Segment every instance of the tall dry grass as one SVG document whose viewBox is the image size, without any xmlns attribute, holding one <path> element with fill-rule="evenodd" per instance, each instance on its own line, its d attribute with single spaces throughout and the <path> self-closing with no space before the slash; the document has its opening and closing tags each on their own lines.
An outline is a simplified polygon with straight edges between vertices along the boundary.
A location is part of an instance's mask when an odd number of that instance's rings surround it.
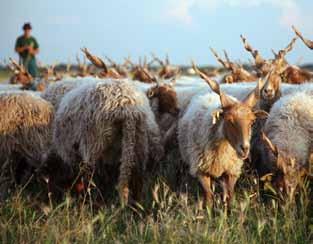
<svg viewBox="0 0 313 244">
<path fill-rule="evenodd" d="M 313 243 L 313 220 L 312 195 L 308 181 L 304 184 L 297 197 L 296 203 L 284 203 L 278 197 L 261 191 L 258 182 L 251 174 L 245 174 L 240 180 L 237 186 L 235 199 L 231 207 L 228 211 L 224 209 L 223 204 L 218 200 L 213 211 L 201 208 L 201 191 L 197 181 L 189 177 L 177 161 L 177 154 L 171 153 L 166 161 L 161 162 L 160 168 L 148 177 L 147 176 L 142 204 L 132 207 L 120 208 L 116 192 L 108 199 L 100 203 L 92 192 L 79 197 L 71 196 L 68 192 L 60 202 L 52 199 L 48 201 L 42 200 L 46 191 L 38 187 L 35 181 L 31 181 L 25 186 L 14 191 L 5 203 L 0 206 L 0 243 L 6 243 L 168 243 Z"/>
</svg>

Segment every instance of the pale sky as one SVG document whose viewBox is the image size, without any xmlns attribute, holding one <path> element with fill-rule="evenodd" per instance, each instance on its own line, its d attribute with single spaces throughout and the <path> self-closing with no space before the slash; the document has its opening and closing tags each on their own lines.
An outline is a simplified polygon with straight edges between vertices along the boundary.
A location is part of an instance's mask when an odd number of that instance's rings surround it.
<svg viewBox="0 0 313 244">
<path fill-rule="evenodd" d="M 221 53 L 223 49 L 227 50 L 232 59 L 247 62 L 250 57 L 244 50 L 239 35 L 244 34 L 252 46 L 260 50 L 265 57 L 271 57 L 271 47 L 276 50 L 286 46 L 293 36 L 291 25 L 295 24 L 307 37 L 313 39 L 313 0 L 307 0 L 154 0 L 116 0 L 112 1 L 104 0 L 83 1 L 79 0 L 1 0 L 0 15 L 0 28 L 2 33 L 0 40 L 0 59 L 11 57 L 18 58 L 13 49 L 16 37 L 21 34 L 21 27 L 25 21 L 30 21 L 33 26 L 33 34 L 39 42 L 41 51 L 37 59 L 45 63 L 75 61 L 75 57 L 81 47 L 87 47 L 94 53 L 98 55 L 107 55 L 118 61 L 129 55 L 135 58 L 153 52 L 160 56 L 164 56 L 168 52 L 173 63 L 180 64 L 189 64 L 192 58 L 199 64 L 217 64 L 209 50 L 210 45 Z M 299 61 L 303 63 L 313 62 L 313 52 L 308 49 L 299 41 L 294 50 L 288 57 L 289 61 L 294 63 Z"/>
</svg>

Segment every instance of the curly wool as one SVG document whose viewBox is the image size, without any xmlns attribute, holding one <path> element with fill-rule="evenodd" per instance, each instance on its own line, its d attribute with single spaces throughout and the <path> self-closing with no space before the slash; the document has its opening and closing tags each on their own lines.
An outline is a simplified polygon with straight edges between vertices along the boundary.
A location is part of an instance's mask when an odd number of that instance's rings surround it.
<svg viewBox="0 0 313 244">
<path fill-rule="evenodd" d="M 86 163 L 94 167 L 99 160 L 105 164 L 117 164 L 121 159 L 121 168 L 127 168 L 131 164 L 128 160 L 134 161 L 132 155 L 134 146 L 136 149 L 136 159 L 140 158 L 141 160 L 135 160 L 144 168 L 148 158 L 149 151 L 154 150 L 155 156 L 162 154 L 163 150 L 160 144 L 160 133 L 147 99 L 143 93 L 136 90 L 134 86 L 130 83 L 125 81 L 111 80 L 105 80 L 107 81 L 84 84 L 66 94 L 62 100 L 56 114 L 54 136 L 54 141 L 58 152 L 65 162 L 73 166 L 78 163 L 79 157 Z M 129 121 L 132 121 L 132 128 L 135 128 L 133 137 L 128 135 Z M 121 175 L 128 175 L 129 172 L 120 172 Z M 118 154 L 122 151 L 122 157 Z M 151 150 L 150 147 L 156 147 Z"/>
<path fill-rule="evenodd" d="M 0 154 L 5 156 L 7 158 L 11 158 L 16 154 L 27 159 L 28 163 L 35 167 L 39 167 L 45 160 L 48 154 L 51 145 L 52 135 L 51 127 L 54 117 L 54 111 L 53 107 L 50 103 L 39 97 L 28 92 L 18 91 L 12 91 L 10 92 L 0 92 Z"/>
<path fill-rule="evenodd" d="M 283 97 L 275 103 L 265 124 L 264 129 L 265 134 L 267 135 L 274 145 L 276 145 L 280 152 L 285 153 L 289 157 L 293 157 L 295 158 L 299 168 L 306 167 L 308 162 L 313 140 L 313 113 L 312 109 L 313 105 L 313 98 L 305 92 L 300 92 L 292 94 Z"/>
<path fill-rule="evenodd" d="M 42 98 L 50 102 L 54 107 L 57 112 L 57 110 L 61 101 L 65 94 L 77 87 L 83 84 L 93 82 L 97 82 L 100 80 L 96 78 L 92 78 L 88 77 L 89 78 L 77 78 L 65 79 L 61 81 L 59 81 L 55 83 L 50 83 L 49 85 L 41 95 Z"/>
<path fill-rule="evenodd" d="M 219 121 L 214 125 L 212 122 L 212 112 L 215 110 L 220 108 L 220 97 L 214 93 L 209 93 L 204 95 L 200 95 L 192 99 L 183 117 L 179 120 L 178 133 L 179 146 L 183 161 L 190 166 L 190 174 L 195 177 L 199 173 L 204 173 L 216 178 L 220 177 L 225 172 L 235 176 L 240 176 L 243 161 L 239 159 L 235 151 L 223 136 L 222 129 L 223 125 L 223 121 Z"/>
</svg>

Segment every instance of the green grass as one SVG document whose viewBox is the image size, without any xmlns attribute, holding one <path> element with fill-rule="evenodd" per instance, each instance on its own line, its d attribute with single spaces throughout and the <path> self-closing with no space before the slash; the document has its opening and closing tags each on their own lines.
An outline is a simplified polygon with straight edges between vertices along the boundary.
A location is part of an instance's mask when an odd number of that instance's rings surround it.
<svg viewBox="0 0 313 244">
<path fill-rule="evenodd" d="M 10 75 L 11 75 L 9 71 L 7 70 L 0 70 L 0 83 L 8 79 L 9 79 Z"/>
<path fill-rule="evenodd" d="M 39 188 L 33 183 L 12 193 L 8 200 L 0 206 L 0 243 L 313 243 L 313 217 L 312 196 L 307 185 L 298 196 L 297 204 L 284 204 L 270 196 L 265 198 L 261 197 L 257 181 L 251 176 L 243 176 L 238 183 L 236 190 L 236 197 L 230 211 L 225 211 L 221 202 L 217 201 L 214 211 L 200 208 L 201 194 L 197 181 L 182 173 L 177 174 L 178 163 L 169 158 L 153 176 L 148 177 L 143 201 L 142 206 L 121 208 L 118 202 L 117 194 L 99 205 L 95 198 L 94 194 L 77 197 L 66 194 L 62 201 L 42 201 L 45 190 Z"/>
</svg>

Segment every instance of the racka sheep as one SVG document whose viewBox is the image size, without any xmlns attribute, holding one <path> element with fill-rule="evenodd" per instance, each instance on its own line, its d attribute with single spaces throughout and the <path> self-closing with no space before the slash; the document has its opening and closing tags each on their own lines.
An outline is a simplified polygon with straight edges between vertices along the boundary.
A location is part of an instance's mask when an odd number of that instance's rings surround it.
<svg viewBox="0 0 313 244">
<path fill-rule="evenodd" d="M 257 86 L 242 102 L 233 97 L 227 95 L 221 91 L 218 83 L 212 80 L 203 73 L 196 69 L 198 73 L 209 85 L 215 93 L 211 93 L 197 96 L 193 99 L 188 107 L 186 112 L 179 122 L 178 137 L 181 154 L 183 159 L 190 167 L 190 174 L 198 179 L 203 187 L 205 202 L 209 205 L 213 203 L 214 197 L 212 190 L 213 179 L 218 179 L 222 181 L 224 195 L 223 199 L 225 204 L 228 205 L 233 195 L 235 185 L 241 173 L 241 168 L 243 164 L 243 160 L 248 157 L 250 149 L 251 126 L 257 117 L 266 115 L 264 111 L 254 111 L 253 108 L 258 101 L 261 88 L 261 79 Z"/>
<path fill-rule="evenodd" d="M 0 165 L 2 169 L 1 176 L 10 169 L 18 169 L 19 165 L 25 165 L 22 167 L 30 167 L 38 170 L 45 166 L 45 163 L 49 156 L 52 138 L 52 132 L 51 128 L 54 116 L 54 110 L 51 104 L 37 96 L 28 92 L 22 91 L 4 91 L 0 93 L 0 148 Z M 10 177 L 9 181 L 13 180 L 13 175 L 7 175 L 4 177 Z M 7 194 L 4 192 L 0 192 L 0 195 Z M 17 173 L 13 170 L 13 174 Z"/>
<path fill-rule="evenodd" d="M 100 81 L 100 79 L 92 77 L 86 77 L 82 78 L 75 78 L 65 79 L 55 83 L 51 83 L 47 88 L 41 95 L 42 98 L 50 102 L 54 107 L 57 112 L 57 110 L 61 101 L 65 94 L 77 87 L 83 84 L 92 82 L 96 82 Z"/>
<path fill-rule="evenodd" d="M 122 203 L 128 203 L 130 191 L 135 200 L 139 200 L 142 184 L 142 175 L 148 160 L 149 152 L 153 152 L 156 162 L 163 154 L 163 148 L 160 142 L 160 133 L 153 114 L 150 108 L 148 100 L 144 93 L 137 90 L 130 82 L 115 80 L 107 80 L 104 82 L 97 82 L 85 84 L 78 87 L 65 95 L 56 114 L 54 136 L 54 141 L 58 152 L 64 161 L 74 167 L 81 161 L 93 169 L 109 164 L 119 170 L 118 189 Z M 135 183 L 136 187 L 132 187 Z"/>
<path fill-rule="evenodd" d="M 312 144 L 313 128 L 313 113 L 312 108 L 313 104 L 313 100 L 312 96 L 304 92 L 292 94 L 283 97 L 275 103 L 265 124 L 261 142 L 258 146 L 259 154 L 258 161 L 255 166 L 260 177 L 269 173 L 274 173 L 274 185 L 281 189 L 292 199 L 299 183 L 303 175 L 307 173 L 309 167 L 308 166 Z"/>
</svg>

